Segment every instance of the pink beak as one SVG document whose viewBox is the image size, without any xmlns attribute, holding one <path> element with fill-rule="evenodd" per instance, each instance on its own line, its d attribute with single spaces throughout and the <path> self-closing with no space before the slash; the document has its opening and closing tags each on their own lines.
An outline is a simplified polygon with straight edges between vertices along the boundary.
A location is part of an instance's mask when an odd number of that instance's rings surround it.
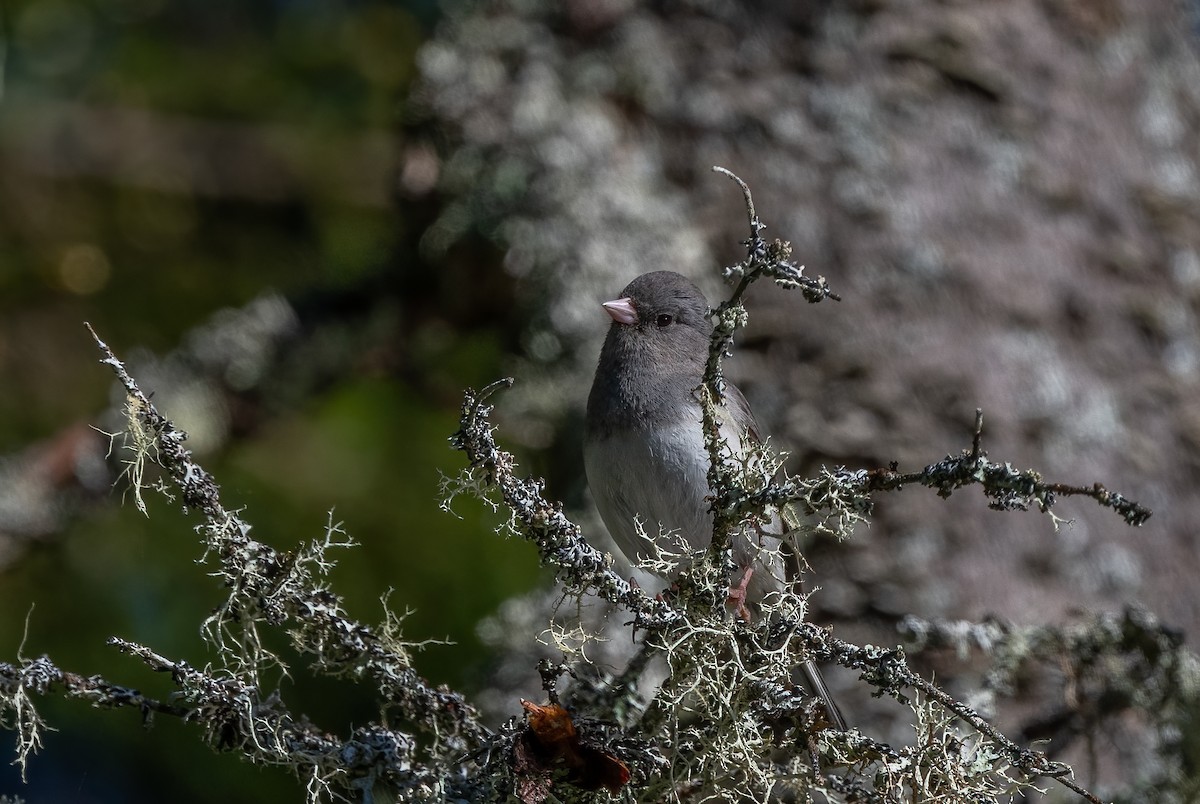
<svg viewBox="0 0 1200 804">
<path fill-rule="evenodd" d="M 604 302 L 602 305 L 605 310 L 615 322 L 622 324 L 629 325 L 637 324 L 639 319 L 632 299 L 627 297 L 621 299 Z"/>
</svg>

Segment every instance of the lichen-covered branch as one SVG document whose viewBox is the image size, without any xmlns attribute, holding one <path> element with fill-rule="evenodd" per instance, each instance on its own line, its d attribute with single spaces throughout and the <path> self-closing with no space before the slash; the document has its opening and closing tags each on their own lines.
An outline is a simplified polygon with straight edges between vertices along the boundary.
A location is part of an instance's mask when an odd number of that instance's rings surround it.
<svg viewBox="0 0 1200 804">
<path fill-rule="evenodd" d="M 513 457 L 497 448 L 483 399 L 507 380 L 480 393 L 468 391 L 455 444 L 473 456 L 469 480 L 482 492 L 497 490 L 514 518 L 513 530 L 538 545 L 544 561 L 559 570 L 560 579 L 577 593 L 589 588 L 634 613 L 634 621 L 649 631 L 646 644 L 668 659 L 673 671 L 629 736 L 652 741 L 664 755 L 688 760 L 673 769 L 708 790 L 758 768 L 749 789 L 771 791 L 783 768 L 750 764 L 748 757 L 769 754 L 773 734 L 791 741 L 814 735 L 837 766 L 853 766 L 883 755 L 878 744 L 857 733 L 839 733 L 820 727 L 813 697 L 795 692 L 789 676 L 807 656 L 856 670 L 875 694 L 886 694 L 905 704 L 917 700 L 932 702 L 982 735 L 1005 772 L 993 777 L 973 779 L 972 784 L 993 793 L 1026 785 L 1040 777 L 1052 777 L 1093 803 L 1100 800 L 1069 779 L 1070 768 L 1007 738 L 973 709 L 910 670 L 902 650 L 853 645 L 802 619 L 803 601 L 787 595 L 793 613 L 752 626 L 725 618 L 709 609 L 676 608 L 664 601 L 650 598 L 613 574 L 606 559 L 584 543 L 578 527 L 563 515 L 560 505 L 544 498 L 540 481 L 516 478 Z M 931 770 L 912 761 L 907 749 L 891 749 L 895 754 L 894 769 Z M 804 765 L 809 790 L 835 789 Z M 638 799 L 648 801 L 673 789 L 650 782 Z M 681 711 L 701 716 L 701 732 L 680 719 Z M 706 553 L 695 556 L 696 565 L 708 565 Z M 794 490 L 782 485 L 784 502 Z M 582 566 L 570 558 L 585 555 Z"/>
<path fill-rule="evenodd" d="M 717 410 L 725 392 L 720 363 L 747 317 L 741 299 L 749 284 L 766 275 L 785 287 L 803 287 L 810 302 L 835 297 L 823 279 L 807 280 L 790 260 L 787 243 L 767 244 L 747 186 L 720 168 L 742 186 L 751 230 L 746 259 L 725 273 L 739 280 L 731 298 L 715 310 L 716 324 L 703 384 L 700 389 L 716 533 L 708 549 L 679 562 L 685 567 L 670 602 L 649 598 L 613 574 L 606 558 L 590 548 L 557 503 L 544 499 L 540 480 L 518 478 L 512 456 L 496 447 L 486 399 L 511 379 L 465 395 L 459 431 L 451 442 L 466 452 L 472 465 L 453 492 L 467 488 L 485 496 L 496 491 L 511 515 L 510 530 L 536 543 L 544 561 L 555 568 L 568 591 L 592 591 L 633 613 L 635 624 L 647 632 L 637 663 L 656 653 L 666 658 L 670 673 L 627 734 L 651 742 L 671 767 L 663 780 L 646 779 L 638 800 L 726 794 L 732 789 L 748 800 L 768 800 L 779 792 L 781 778 L 809 793 L 872 790 L 891 801 L 899 788 L 916 791 L 940 778 L 939 794 L 952 790 L 957 801 L 1011 794 L 1049 776 L 1093 803 L 1099 800 L 1072 780 L 1070 768 L 1006 737 L 976 711 L 910 670 L 901 648 L 859 647 L 838 639 L 804 619 L 804 599 L 789 594 L 768 606 L 758 626 L 729 621 L 720 602 L 728 581 L 730 541 L 736 529 L 768 510 L 798 504 L 812 521 L 804 527 L 826 530 L 843 539 L 872 512 L 871 492 L 888 489 L 881 472 L 822 471 L 814 480 L 775 480 L 778 463 L 765 449 L 739 461 L 721 437 Z M 790 676 L 809 657 L 856 669 L 874 694 L 886 694 L 914 708 L 920 753 L 886 747 L 855 732 L 843 733 L 824 728 L 812 696 L 796 692 Z M 1004 508 L 1018 508 L 1035 497 L 1045 510 L 1054 502 L 1039 485 L 1020 484 L 1020 474 L 988 462 L 980 446 L 980 418 L 972 448 L 962 460 L 972 471 L 949 470 L 944 462 L 903 480 L 946 489 L 976 482 Z M 811 748 L 773 759 L 768 736 Z M 1132 524 L 1140 524 L 1149 512 L 1116 504 Z M 823 777 L 818 752 L 828 767 L 855 768 L 841 776 Z M 580 699 L 592 705 L 612 699 L 591 690 Z M 977 736 L 959 737 L 953 722 L 965 723 Z M 868 769 L 887 781 L 880 788 L 867 781 Z M 589 714 L 602 719 L 607 713 L 590 709 Z"/>
<path fill-rule="evenodd" d="M 146 697 L 135 689 L 111 683 L 98 676 L 85 676 L 60 669 L 46 655 L 33 660 L 21 660 L 17 663 L 0 663 L 0 727 L 17 731 L 17 762 L 24 773 L 30 755 L 41 747 L 41 733 L 46 727 L 30 699 L 31 695 L 61 694 L 69 698 L 87 700 L 96 708 L 112 708 L 135 707 L 148 719 L 156 712 L 182 717 L 187 714 L 188 708 Z"/>
<path fill-rule="evenodd" d="M 38 747 L 43 724 L 31 702 L 34 695 L 61 694 L 105 707 L 130 706 L 195 722 L 209 744 L 260 764 L 286 766 L 306 780 L 310 801 L 359 795 L 368 802 L 381 790 L 406 801 L 594 802 L 605 790 L 631 801 L 772 801 L 823 798 L 834 802 L 985 801 L 1031 793 L 1038 778 L 1051 778 L 1093 804 L 1100 800 L 1073 780 L 1071 768 L 999 732 L 982 713 L 911 670 L 903 649 L 853 645 L 807 620 L 807 597 L 794 591 L 768 596 L 752 623 L 726 612 L 731 540 L 740 529 L 794 506 L 807 516 L 799 530 L 823 530 L 843 539 L 872 512 L 871 494 L 919 483 L 945 496 L 969 484 L 979 484 L 995 508 L 1050 510 L 1059 495 L 1084 494 L 1117 511 L 1131 526 L 1143 523 L 1150 511 L 1096 485 L 1089 489 L 1046 483 L 1036 474 L 989 461 L 981 446 L 982 414 L 970 449 L 918 472 L 824 470 L 810 480 L 779 478 L 779 459 L 763 444 L 733 456 L 716 425 L 725 392 L 720 363 L 746 319 L 743 292 L 762 276 L 801 290 L 807 300 L 837 299 L 822 278 L 805 278 L 784 241 L 766 242 L 749 190 L 738 177 L 718 168 L 741 186 L 751 229 L 745 260 L 725 272 L 738 281 L 730 299 L 718 307 L 708 366 L 700 390 L 716 533 L 709 548 L 696 550 L 684 541 L 644 560 L 646 569 L 682 568 L 676 585 L 655 597 L 614 572 L 611 557 L 593 548 L 538 479 L 520 477 L 514 457 L 498 446 L 491 420 L 493 393 L 512 384 L 511 378 L 465 394 L 453 446 L 467 455 L 467 469 L 444 484 L 446 495 L 474 493 L 508 512 L 508 530 L 534 544 L 569 596 L 593 595 L 631 616 L 621 627 L 640 646 L 623 668 L 586 674 L 573 657 L 537 666 L 549 704 L 514 699 L 511 718 L 492 730 L 462 694 L 431 685 L 415 672 L 395 615 L 372 627 L 347 617 L 341 598 L 326 583 L 331 550 L 354 544 L 331 519 L 320 538 L 284 553 L 250 537 L 249 520 L 222 504 L 219 486 L 184 446 L 185 435 L 161 415 L 105 343 L 95 340 L 126 392 L 130 479 L 139 494 L 150 462 L 161 466 L 184 506 L 202 517 L 197 529 L 229 595 L 203 625 L 220 661 L 202 670 L 121 638 L 110 643 L 172 679 L 179 692 L 168 702 L 150 699 L 127 687 L 61 670 L 45 657 L 0 665 L 0 725 L 17 731 L 19 762 Z M 1195 658 L 1145 616 L 1127 615 L 1080 632 L 966 629 L 967 638 L 989 645 L 997 662 L 987 684 L 1000 690 L 1030 644 L 1044 654 L 1063 653 L 1083 692 L 1119 693 L 1143 708 L 1168 703 L 1171 681 L 1198 689 Z M 369 682 L 377 690 L 381 719 L 340 738 L 326 733 L 265 686 L 265 669 L 282 665 L 259 638 L 265 628 L 282 628 L 315 672 Z M 814 658 L 855 670 L 866 693 L 891 697 L 912 710 L 911 744 L 894 747 L 855 730 L 832 729 L 818 700 L 796 683 L 798 669 Z M 954 630 L 912 620 L 906 628 L 930 645 L 950 640 Z M 1129 662 L 1129 676 L 1144 685 L 1095 682 L 1116 660 Z M 661 684 L 644 682 L 654 665 L 666 665 Z"/>
<path fill-rule="evenodd" d="M 109 643 L 123 652 L 139 658 L 153 671 L 170 673 L 184 702 L 187 719 L 200 725 L 206 741 L 215 749 L 236 751 L 243 759 L 257 764 L 286 766 L 320 790 L 368 787 L 380 782 L 401 790 L 436 789 L 446 783 L 441 774 L 417 761 L 416 742 L 410 735 L 373 724 L 357 728 L 344 741 L 322 732 L 306 719 L 292 715 L 277 694 L 267 692 L 232 675 L 193 668 L 185 662 L 170 660 L 150 649 L 127 640 L 112 638 Z"/>
<path fill-rule="evenodd" d="M 580 528 L 564 515 L 561 503 L 548 500 L 543 496 L 544 482 L 539 479 L 521 478 L 515 474 L 515 457 L 497 446 L 488 417 L 493 409 L 488 400 L 498 389 L 510 387 L 514 380 L 507 378 L 491 384 L 481 391 L 467 390 L 462 404 L 459 430 L 450 438 L 451 446 L 466 453 L 470 466 L 468 471 L 447 489 L 448 496 L 470 489 L 485 497 L 495 490 L 511 516 L 510 528 L 518 535 L 534 543 L 543 562 L 559 571 L 559 581 L 576 594 L 592 589 L 605 600 L 625 608 L 635 615 L 635 626 L 644 629 L 660 629 L 678 621 L 681 615 L 664 601 L 652 598 L 613 571 L 611 558 L 595 549 L 584 539 Z"/>
<path fill-rule="evenodd" d="M 989 508 L 1003 511 L 1037 509 L 1044 513 L 1050 513 L 1059 496 L 1086 496 L 1117 513 L 1129 526 L 1142 526 L 1152 514 L 1148 508 L 1117 493 L 1108 491 L 1098 482 L 1087 488 L 1047 482 L 1034 470 L 1018 470 L 1008 463 L 1000 464 L 991 461 L 980 447 L 984 413 L 977 409 L 973 443 L 971 449 L 963 451 L 959 456 L 949 456 L 914 473 L 901 473 L 894 467 L 869 471 L 865 476 L 864 491 L 896 491 L 907 485 L 918 484 L 934 489 L 940 497 L 947 498 L 956 490 L 971 485 L 979 485 L 990 500 Z"/>
<path fill-rule="evenodd" d="M 415 742 L 409 735 L 373 725 L 358 728 L 344 741 L 321 732 L 307 720 L 293 716 L 279 698 L 239 679 L 236 675 L 192 668 L 187 663 L 172 661 L 143 646 L 114 637 L 108 642 L 123 652 L 138 657 L 154 671 L 170 673 L 179 690 L 178 701 L 170 703 L 144 696 L 138 690 L 110 682 L 98 676 L 85 676 L 60 669 L 46 656 L 16 664 L 0 663 L 0 725 L 18 731 L 20 747 L 18 759 L 23 767 L 39 743 L 39 733 L 44 727 L 29 697 L 57 694 L 90 702 L 96 708 L 136 708 L 148 722 L 155 713 L 182 718 L 199 725 L 206 740 L 214 749 L 235 751 L 244 759 L 258 764 L 287 766 L 317 789 L 348 788 L 381 782 L 396 788 L 433 789 L 444 783 L 440 768 L 436 775 L 415 761 Z"/>
<path fill-rule="evenodd" d="M 926 620 L 909 615 L 898 624 L 901 632 L 911 641 L 913 651 L 949 651 L 962 658 L 981 653 L 991 660 L 981 683 L 989 697 L 1013 693 L 1020 675 L 1062 676 L 1064 682 L 1060 700 L 1052 702 L 1024 725 L 1023 732 L 1031 738 L 1050 739 L 1060 749 L 1078 739 L 1091 740 L 1106 720 L 1127 717 L 1136 711 L 1156 725 L 1164 744 L 1159 754 L 1182 765 L 1189 753 L 1178 737 L 1188 729 L 1200 702 L 1200 658 L 1185 646 L 1182 633 L 1163 625 L 1152 613 L 1132 605 L 1121 612 L 1100 612 L 1083 621 L 1060 625 L 1016 626 L 996 620 L 980 622 Z"/>
<path fill-rule="evenodd" d="M 830 290 L 824 277 L 809 278 L 803 274 L 804 267 L 791 261 L 791 243 L 780 240 L 769 242 L 761 236 L 766 226 L 756 212 L 750 189 L 742 179 L 725 168 L 715 166 L 713 170 L 736 181 L 743 194 L 751 234 L 744 242 L 747 256 L 740 262 L 723 270 L 726 280 L 738 280 L 729 299 L 724 301 L 713 311 L 714 325 L 712 340 L 699 393 L 702 402 L 704 436 L 710 462 L 708 481 L 713 496 L 714 530 L 709 552 L 712 561 L 719 562 L 729 547 L 732 531 L 743 518 L 743 513 L 730 505 L 731 499 L 745 493 L 733 479 L 727 461 L 729 450 L 720 434 L 718 418 L 714 406 L 722 403 L 726 388 L 720 361 L 733 349 L 735 332 L 746 325 L 748 316 L 742 301 L 745 291 L 756 281 L 764 277 L 772 278 L 783 289 L 799 288 L 807 301 L 814 304 L 828 298 L 839 302 L 841 297 Z"/>
<path fill-rule="evenodd" d="M 369 678 L 376 684 L 385 709 L 393 707 L 456 750 L 475 750 L 489 737 L 473 707 L 459 694 L 432 687 L 415 673 L 399 636 L 386 627 L 379 631 L 344 616 L 341 599 L 315 577 L 326 571 L 325 549 L 347 543 L 338 539 L 340 532 L 331 522 L 324 542 L 311 544 L 293 553 L 283 553 L 248 536 L 252 527 L 239 513 L 228 510 L 221 502 L 219 485 L 194 459 L 184 443 L 187 436 L 161 415 L 114 354 L 89 326 L 96 343 L 127 393 L 128 426 L 140 439 L 154 442 L 154 461 L 163 468 L 179 491 L 184 508 L 200 512 L 204 520 L 198 527 L 207 553 L 220 559 L 220 576 L 229 590 L 229 596 L 206 622 L 206 633 L 234 663 L 233 670 L 246 673 L 253 682 L 262 664 L 276 659 L 264 651 L 257 633 L 261 625 L 287 626 L 296 649 L 314 656 L 314 665 L 325 673 Z"/>
<path fill-rule="evenodd" d="M 1087 488 L 1047 482 L 1034 470 L 1018 470 L 1010 464 L 990 461 L 981 447 L 983 413 L 977 409 L 972 447 L 956 457 L 950 455 L 918 472 L 902 473 L 895 467 L 856 472 L 823 470 L 819 482 L 766 483 L 749 489 L 733 481 L 726 458 L 728 450 L 720 438 L 714 405 L 721 404 L 725 388 L 720 362 L 732 347 L 735 332 L 746 325 L 747 314 L 741 300 L 749 285 L 766 276 L 785 289 L 800 288 L 810 304 L 829 298 L 841 301 L 829 288 L 824 277 L 803 277 L 803 268 L 790 260 L 791 246 L 787 241 L 767 242 L 760 234 L 766 228 L 755 209 L 750 189 L 743 180 L 724 168 L 714 166 L 714 170 L 736 181 L 743 193 L 750 230 L 745 259 L 724 271 L 726 278 L 739 280 L 731 296 L 714 311 L 715 326 L 701 390 L 706 444 L 710 458 L 709 484 L 713 491 L 713 507 L 716 523 L 711 555 L 716 556 L 727 547 L 730 529 L 749 515 L 770 507 L 779 508 L 790 502 L 802 503 L 809 513 L 837 513 L 842 525 L 851 524 L 871 512 L 870 492 L 899 490 L 906 485 L 920 484 L 934 489 L 943 498 L 968 485 L 980 485 L 994 510 L 1025 510 L 1035 506 L 1044 513 L 1050 513 L 1059 496 L 1088 496 L 1119 514 L 1129 526 L 1142 526 L 1152 514 L 1149 509 L 1097 484 Z M 833 532 L 844 537 L 850 530 L 837 527 Z"/>
</svg>

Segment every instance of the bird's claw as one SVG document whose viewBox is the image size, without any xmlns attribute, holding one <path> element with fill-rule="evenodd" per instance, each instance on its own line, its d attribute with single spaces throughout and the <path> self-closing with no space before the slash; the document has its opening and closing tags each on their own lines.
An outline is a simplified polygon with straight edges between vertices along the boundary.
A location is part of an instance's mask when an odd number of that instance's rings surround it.
<svg viewBox="0 0 1200 804">
<path fill-rule="evenodd" d="M 728 590 L 727 605 L 733 606 L 735 611 L 747 624 L 752 621 L 751 613 L 746 604 L 748 585 L 754 572 L 753 567 L 747 567 L 740 581 Z"/>
</svg>

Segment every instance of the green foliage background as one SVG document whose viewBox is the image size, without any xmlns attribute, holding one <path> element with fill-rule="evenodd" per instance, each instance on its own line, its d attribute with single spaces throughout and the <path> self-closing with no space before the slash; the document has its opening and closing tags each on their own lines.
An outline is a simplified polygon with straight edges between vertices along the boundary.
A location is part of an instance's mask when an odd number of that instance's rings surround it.
<svg viewBox="0 0 1200 804">
<path fill-rule="evenodd" d="M 14 453 L 104 409 L 112 384 L 80 322 L 89 320 L 120 355 L 142 347 L 165 355 L 189 328 L 271 289 L 311 300 L 414 270 L 404 245 L 413 233 L 390 199 L 398 130 L 418 46 L 437 19 L 433 3 L 116 0 L 11 0 L 1 11 L 4 56 L 0 112 L 0 455 Z M 473 636 L 475 623 L 504 599 L 537 583 L 536 561 L 529 547 L 493 537 L 494 515 L 464 500 L 457 520 L 437 510 L 438 468 L 454 470 L 460 458 L 445 447 L 457 419 L 452 399 L 422 393 L 390 371 L 357 371 L 204 462 L 222 484 L 228 505 L 244 506 L 259 538 L 282 548 L 321 535 L 330 509 L 362 547 L 344 553 L 332 580 L 360 620 L 379 619 L 379 597 L 390 588 L 395 609 L 415 608 L 407 627 L 413 639 L 453 637 L 459 644 L 422 653 L 419 668 L 433 679 L 471 688 L 486 681 L 486 660 Z M 169 683 L 103 645 L 109 635 L 120 635 L 201 666 L 209 659 L 197 627 L 221 595 L 201 564 L 192 522 L 160 498 L 151 500 L 149 520 L 114 495 L 108 504 L 75 521 L 60 537 L 0 572 L 0 650 L 5 660 L 48 653 L 62 666 L 167 695 Z M 145 731 L 136 712 L 101 712 L 53 699 L 42 701 L 52 732 L 22 785 L 15 768 L 0 767 L 0 793 L 15 793 L 32 802 L 230 801 L 297 800 L 298 784 L 282 771 L 256 769 L 206 751 L 188 725 L 161 719 Z M 138 156 L 162 145 L 99 126 L 86 135 L 124 155 L 118 165 L 61 158 L 72 149 L 49 138 L 60 119 L 74 115 L 102 122 L 140 114 L 187 140 L 193 131 L 248 144 L 277 170 L 260 184 L 253 163 L 214 190 L 181 173 L 138 174 Z M 501 336 L 484 327 L 439 338 L 435 353 L 411 356 L 410 363 L 448 387 L 488 382 L 501 372 Z M 335 733 L 373 717 L 369 690 L 309 680 L 298 662 L 293 679 L 280 680 L 285 701 Z"/>
</svg>

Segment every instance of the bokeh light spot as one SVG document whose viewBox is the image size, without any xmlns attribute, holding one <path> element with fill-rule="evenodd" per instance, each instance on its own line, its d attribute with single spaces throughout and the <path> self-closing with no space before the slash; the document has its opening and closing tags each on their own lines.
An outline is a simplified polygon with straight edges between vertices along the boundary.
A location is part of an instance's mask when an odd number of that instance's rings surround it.
<svg viewBox="0 0 1200 804">
<path fill-rule="evenodd" d="M 105 253 L 97 246 L 89 243 L 69 245 L 64 251 L 58 265 L 58 278 L 63 288 L 72 293 L 83 296 L 94 294 L 106 286 L 111 276 L 111 265 Z"/>
</svg>

